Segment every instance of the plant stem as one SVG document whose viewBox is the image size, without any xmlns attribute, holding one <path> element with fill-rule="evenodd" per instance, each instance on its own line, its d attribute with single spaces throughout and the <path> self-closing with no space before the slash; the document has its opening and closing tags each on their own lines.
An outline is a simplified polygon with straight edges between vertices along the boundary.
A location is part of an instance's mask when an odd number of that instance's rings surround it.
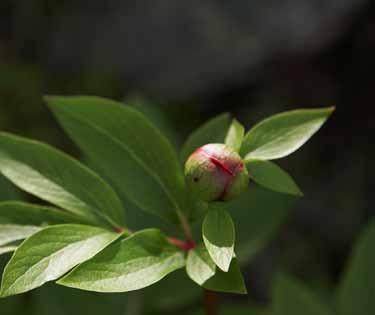
<svg viewBox="0 0 375 315">
<path fill-rule="evenodd" d="M 196 247 L 196 245 L 194 241 L 190 240 L 182 240 L 170 237 L 167 238 L 167 239 L 169 243 L 183 250 L 184 251 L 188 251 Z"/>
<path fill-rule="evenodd" d="M 216 293 L 208 290 L 205 290 L 204 293 L 204 302 L 203 300 L 206 315 L 217 315 L 218 313 L 217 301 L 217 297 Z"/>
<path fill-rule="evenodd" d="M 178 215 L 181 225 L 181 226 L 186 238 L 191 241 L 193 240 L 193 237 L 190 225 L 186 218 L 183 214 L 179 212 Z"/>
</svg>

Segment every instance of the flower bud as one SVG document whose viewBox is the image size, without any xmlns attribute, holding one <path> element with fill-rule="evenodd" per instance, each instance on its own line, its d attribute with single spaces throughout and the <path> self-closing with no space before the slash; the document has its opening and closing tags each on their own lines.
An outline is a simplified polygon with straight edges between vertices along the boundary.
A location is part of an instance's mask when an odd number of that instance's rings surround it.
<svg viewBox="0 0 375 315">
<path fill-rule="evenodd" d="M 248 187 L 249 177 L 246 167 L 239 154 L 230 147 L 224 144 L 208 144 L 199 148 L 193 152 L 186 162 L 185 167 L 185 172 L 187 184 L 193 193 L 194 193 L 201 199 L 205 201 L 226 201 L 232 199 L 237 196 Z"/>
</svg>

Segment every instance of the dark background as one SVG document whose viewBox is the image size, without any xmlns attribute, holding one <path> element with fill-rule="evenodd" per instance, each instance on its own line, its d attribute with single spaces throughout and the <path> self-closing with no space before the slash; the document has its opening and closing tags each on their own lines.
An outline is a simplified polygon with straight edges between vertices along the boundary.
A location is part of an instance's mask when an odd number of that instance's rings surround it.
<svg viewBox="0 0 375 315">
<path fill-rule="evenodd" d="M 0 0 L 0 129 L 45 141 L 76 155 L 78 151 L 62 132 L 42 101 L 42 94 L 93 94 L 131 102 L 136 100 L 153 104 L 149 110 L 158 120 L 177 148 L 196 126 L 224 110 L 230 112 L 248 128 L 261 119 L 280 111 L 303 107 L 336 106 L 336 111 L 320 132 L 300 150 L 280 163 L 297 181 L 305 194 L 304 198 L 296 202 L 278 233 L 265 249 L 258 253 L 244 269 L 249 291 L 249 297 L 240 299 L 223 295 L 223 299 L 247 304 L 247 300 L 266 305 L 269 301 L 269 290 L 274 270 L 283 269 L 328 295 L 338 283 L 355 240 L 374 213 L 371 204 L 374 148 L 373 103 L 375 88 L 375 0 L 315 0 L 153 1 L 149 0 L 125 1 L 104 1 Z M 58 290 L 47 298 L 57 314 L 64 314 L 80 300 L 102 313 L 110 311 L 92 295 L 63 290 L 50 284 L 50 289 L 41 289 L 8 302 L 0 301 L 0 314 L 17 314 L 20 307 L 31 313 L 41 314 L 44 303 L 43 292 Z M 124 309 L 121 296 L 109 297 L 111 305 L 120 305 L 126 314 L 138 314 L 140 293 L 130 293 L 131 300 Z M 177 309 L 184 309 L 197 302 L 193 300 Z"/>
</svg>

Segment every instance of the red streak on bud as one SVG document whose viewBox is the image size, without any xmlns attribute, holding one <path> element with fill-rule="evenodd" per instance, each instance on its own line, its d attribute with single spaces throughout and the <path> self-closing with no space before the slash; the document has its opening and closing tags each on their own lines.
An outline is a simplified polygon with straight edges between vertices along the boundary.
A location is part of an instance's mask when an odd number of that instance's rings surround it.
<svg viewBox="0 0 375 315">
<path fill-rule="evenodd" d="M 208 152 L 207 152 L 201 147 L 194 151 L 194 153 L 200 153 L 206 156 L 210 161 L 212 163 L 218 168 L 228 175 L 226 178 L 226 180 L 224 188 L 222 192 L 218 198 L 218 200 L 225 200 L 225 197 L 233 181 L 236 174 L 244 169 L 244 164 L 241 162 L 234 166 L 230 164 L 220 160 Z"/>
</svg>

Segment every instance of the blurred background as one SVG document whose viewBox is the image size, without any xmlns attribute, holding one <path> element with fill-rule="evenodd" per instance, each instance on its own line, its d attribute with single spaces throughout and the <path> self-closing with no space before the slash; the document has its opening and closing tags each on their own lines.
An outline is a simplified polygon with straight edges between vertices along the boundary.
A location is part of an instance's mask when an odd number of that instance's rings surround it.
<svg viewBox="0 0 375 315">
<path fill-rule="evenodd" d="M 208 119 L 222 112 L 230 112 L 248 128 L 261 119 L 281 111 L 304 107 L 319 107 L 336 105 L 336 111 L 325 126 L 302 149 L 278 163 L 294 177 L 306 196 L 298 200 L 251 186 L 249 190 L 249 208 L 232 212 L 239 227 L 239 247 L 243 253 L 242 264 L 249 292 L 248 296 L 220 295 L 221 304 L 231 309 L 230 314 L 245 306 L 266 309 L 270 303 L 273 277 L 281 270 L 293 275 L 330 302 L 359 233 L 375 213 L 370 207 L 373 197 L 370 179 L 375 170 L 370 165 L 375 152 L 372 145 L 375 83 L 375 2 L 371 0 L 236 0 L 181 1 L 121 0 L 93 1 L 0 0 L 0 129 L 44 141 L 79 157 L 79 152 L 62 131 L 41 100 L 43 94 L 92 94 L 124 101 L 144 112 L 159 126 L 177 149 L 192 130 Z M 0 314 L 80 314 L 90 310 L 91 314 L 194 314 L 201 301 L 201 290 L 179 272 L 145 291 L 119 295 L 86 293 L 51 285 L 17 297 L 0 300 Z M 1 178 L 0 183 L 0 199 L 25 198 Z M 133 224 L 146 225 L 153 220 L 143 215 L 133 218 Z M 9 256 L 0 256 L 1 264 L 5 263 Z"/>
</svg>

